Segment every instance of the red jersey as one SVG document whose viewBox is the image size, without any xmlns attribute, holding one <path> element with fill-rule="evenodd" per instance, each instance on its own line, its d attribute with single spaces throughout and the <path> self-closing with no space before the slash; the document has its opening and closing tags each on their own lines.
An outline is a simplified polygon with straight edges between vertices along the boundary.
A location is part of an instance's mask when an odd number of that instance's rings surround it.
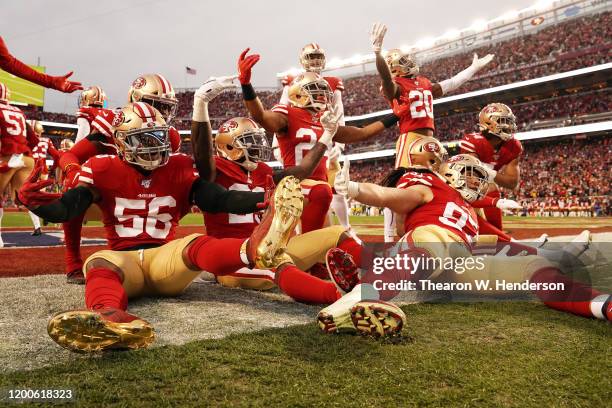
<svg viewBox="0 0 612 408">
<path fill-rule="evenodd" d="M 401 117 L 399 122 L 400 132 L 402 134 L 420 129 L 429 129 L 434 130 L 434 118 L 433 103 L 432 84 L 426 77 L 420 76 L 413 78 L 397 77 L 393 79 L 400 89 L 400 97 L 404 97 L 409 101 L 410 109 L 405 115 Z"/>
<path fill-rule="evenodd" d="M 271 111 L 282 113 L 288 117 L 288 124 L 287 129 L 283 132 L 277 132 L 277 138 L 284 168 L 294 167 L 300 163 L 302 159 L 315 145 L 323 133 L 323 129 L 319 121 L 319 115 L 312 113 L 306 109 L 299 108 L 283 104 L 276 104 Z M 313 180 L 327 181 L 327 169 L 326 167 L 327 157 L 324 156 L 319 163 L 309 178 Z"/>
<path fill-rule="evenodd" d="M 9 104 L 4 104 L 0 103 L 0 156 L 10 156 L 14 154 L 19 154 L 23 153 L 27 155 L 31 155 L 31 150 L 38 145 L 38 138 L 33 131 L 30 126 L 27 125 L 25 116 L 22 111 L 18 108 Z"/>
<path fill-rule="evenodd" d="M 272 175 L 273 171 L 268 165 L 263 162 L 259 162 L 257 167 L 254 171 L 246 172 L 242 166 L 230 160 L 217 156 L 215 157 L 216 169 L 216 175 L 215 182 L 230 190 L 242 191 L 263 192 L 265 187 L 266 180 L 268 175 Z M 204 213 L 204 218 L 207 234 L 217 238 L 248 238 L 254 229 L 260 222 L 261 213 L 253 213 L 244 215 L 225 213 Z"/>
<path fill-rule="evenodd" d="M 32 158 L 36 160 L 42 158 L 42 159 L 46 159 L 50 146 L 52 143 L 49 138 L 43 137 L 39 139 L 39 141 L 38 145 L 32 150 Z"/>
<path fill-rule="evenodd" d="M 418 227 L 426 225 L 437 225 L 458 235 L 469 245 L 478 232 L 478 226 L 473 208 L 465 201 L 459 192 L 451 187 L 436 174 L 428 172 L 407 172 L 398 180 L 397 188 L 406 188 L 416 185 L 425 185 L 433 191 L 433 200 L 418 207 L 405 216 L 405 231 L 408 232 Z"/>
<path fill-rule="evenodd" d="M 469 133 L 464 136 L 460 143 L 461 153 L 473 154 L 482 162 L 497 171 L 507 164 L 516 159 L 521 155 L 523 148 L 519 140 L 513 138 L 503 142 L 499 146 L 497 152 L 485 137 L 480 133 Z"/>
<path fill-rule="evenodd" d="M 191 204 L 190 195 L 193 183 L 199 177 L 192 158 L 183 154 L 172 154 L 167 164 L 146 175 L 116 156 L 104 155 L 94 156 L 84 163 L 80 171 L 79 181 L 93 186 L 100 194 L 101 199 L 97 204 L 102 209 L 103 221 L 110 248 L 116 251 L 146 245 L 162 245 L 172 240 L 179 221 L 190 210 Z"/>
<path fill-rule="evenodd" d="M 114 111 L 110 109 L 91 107 L 81 107 L 76 114 L 77 118 L 83 118 L 87 120 L 90 126 L 90 129 L 96 129 L 100 133 L 108 138 L 111 143 L 113 132 L 112 123 L 114 115 Z"/>
<path fill-rule="evenodd" d="M 337 77 L 322 77 L 328 84 L 333 94 L 337 90 L 344 91 L 344 86 L 341 78 Z M 291 75 L 286 75 L 282 80 L 282 86 L 286 86 L 290 85 L 293 80 L 296 77 Z"/>
</svg>

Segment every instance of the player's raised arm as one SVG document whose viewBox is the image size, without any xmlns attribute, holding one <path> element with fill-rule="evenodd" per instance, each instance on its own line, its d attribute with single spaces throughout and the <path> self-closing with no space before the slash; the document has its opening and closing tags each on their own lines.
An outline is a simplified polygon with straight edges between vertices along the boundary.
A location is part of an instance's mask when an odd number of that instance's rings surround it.
<svg viewBox="0 0 612 408">
<path fill-rule="evenodd" d="M 260 60 L 260 55 L 256 54 L 246 56 L 251 48 L 247 48 L 241 54 L 238 61 L 238 77 L 241 84 L 244 102 L 247 109 L 253 119 L 267 130 L 271 132 L 277 132 L 287 128 L 287 119 L 285 115 L 272 111 L 266 110 L 258 97 L 251 83 L 251 75 L 252 67 Z"/>
<path fill-rule="evenodd" d="M 440 97 L 457 89 L 465 83 L 469 81 L 473 76 L 488 64 L 489 64 L 494 57 L 494 54 L 489 54 L 482 58 L 478 58 L 477 54 L 474 54 L 472 65 L 450 78 L 434 84 L 432 86 L 432 93 L 434 97 Z"/>
<path fill-rule="evenodd" d="M 214 152 L 212 133 L 208 112 L 208 103 L 227 89 L 235 88 L 237 86 L 233 82 L 236 76 L 224 76 L 207 80 L 194 94 L 194 98 L 191 129 L 191 141 L 195 162 L 201 178 L 210 181 L 214 180 L 215 176 L 215 166 L 213 158 Z"/>
<path fill-rule="evenodd" d="M 394 81 L 388 65 L 381 53 L 384 37 L 387 31 L 386 25 L 379 23 L 374 23 L 370 33 L 370 37 L 372 45 L 372 48 L 375 54 L 375 59 L 376 67 L 382 82 L 382 87 L 383 93 L 388 100 L 391 101 L 399 96 L 399 88 Z"/>
<path fill-rule="evenodd" d="M 42 190 L 54 183 L 53 180 L 39 180 L 40 175 L 45 165 L 44 159 L 40 159 L 29 177 L 18 192 L 18 199 L 33 213 L 46 220 L 53 223 L 62 223 L 74 218 L 84 213 L 94 201 L 99 200 L 99 195 L 96 189 L 89 185 L 81 183 L 74 188 L 67 191 L 63 194 L 52 193 L 48 193 Z"/>
<path fill-rule="evenodd" d="M 519 158 L 513 160 L 498 171 L 490 170 L 493 174 L 493 182 L 502 187 L 510 189 L 515 189 L 518 185 L 520 179 L 520 175 Z"/>
<path fill-rule="evenodd" d="M 325 129 L 323 133 L 314 146 L 303 158 L 298 165 L 283 169 L 274 175 L 274 181 L 277 182 L 285 176 L 292 175 L 301 180 L 308 178 L 314 171 L 319 164 L 326 151 L 332 147 L 332 141 L 339 127 L 339 123 L 343 116 L 343 112 L 339 110 L 337 106 L 333 106 L 322 115 L 320 119 L 321 126 Z"/>
<path fill-rule="evenodd" d="M 396 99 L 392 101 L 393 113 L 389 114 L 374 122 L 362 128 L 351 126 L 340 126 L 333 140 L 336 142 L 348 144 L 362 142 L 376 136 L 386 129 L 396 124 L 400 119 L 409 109 L 409 105 L 406 103 L 401 105 Z"/>
<path fill-rule="evenodd" d="M 70 93 L 83 88 L 80 82 L 75 82 L 67 79 L 74 73 L 72 71 L 62 76 L 53 76 L 39 72 L 31 68 L 12 55 L 9 51 L 2 37 L 0 35 L 0 68 L 14 75 L 47 88 L 51 88 L 66 93 Z"/>
<path fill-rule="evenodd" d="M 394 212 L 400 214 L 406 214 L 412 211 L 416 208 L 432 200 L 434 195 L 429 187 L 422 185 L 411 186 L 404 189 L 389 187 L 384 187 L 370 183 L 361 183 L 350 181 L 349 172 L 349 166 L 347 162 L 336 176 L 334 186 L 338 193 L 354 199 L 364 204 L 379 207 L 389 208 Z"/>
</svg>

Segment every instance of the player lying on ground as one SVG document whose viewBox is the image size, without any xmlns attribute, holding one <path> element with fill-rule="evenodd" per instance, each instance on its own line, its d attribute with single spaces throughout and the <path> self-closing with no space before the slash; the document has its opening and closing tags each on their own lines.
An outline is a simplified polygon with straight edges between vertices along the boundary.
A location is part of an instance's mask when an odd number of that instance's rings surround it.
<svg viewBox="0 0 612 408">
<path fill-rule="evenodd" d="M 247 56 L 248 49 L 241 54 L 238 62 L 239 76 L 246 108 L 255 121 L 268 131 L 276 133 L 281 153 L 283 166 L 290 167 L 298 165 L 309 149 L 313 147 L 324 131 L 324 124 L 320 122 L 321 115 L 328 109 L 332 99 L 332 94 L 328 84 L 321 76 L 313 72 L 308 72 L 301 74 L 293 80 L 288 92 L 289 105 L 277 105 L 270 110 L 265 110 L 251 83 L 251 70 L 260 58 L 257 54 Z M 302 232 L 306 232 L 319 229 L 324 225 L 332 197 L 332 190 L 327 182 L 326 159 L 325 157 L 310 177 L 302 182 L 307 201 L 301 222 Z M 409 109 L 409 105 L 402 105 L 394 101 L 394 113 L 362 128 L 347 126 L 339 126 L 333 141 L 343 143 L 355 143 L 366 140 L 379 134 L 386 128 L 395 124 Z"/>
<path fill-rule="evenodd" d="M 383 187 L 369 183 L 357 183 L 349 180 L 347 168 L 336 179 L 336 190 L 365 204 L 376 206 L 387 206 L 397 213 L 405 215 L 405 234 L 400 241 L 398 251 L 412 257 L 440 259 L 453 258 L 471 258 L 478 229 L 473 210 L 469 203 L 483 197 L 485 193 L 490 175 L 486 167 L 472 156 L 460 155 L 450 159 L 442 165 L 438 174 L 426 168 L 410 169 L 399 177 L 395 187 Z M 443 269 L 438 266 L 413 270 L 388 270 L 383 281 L 396 283 L 404 281 L 439 280 L 447 282 L 473 283 L 479 280 L 501 281 L 521 283 L 527 281 L 540 286 L 534 292 L 548 307 L 582 316 L 608 320 L 612 319 L 612 297 L 563 275 L 558 268 L 542 257 L 534 255 L 515 256 L 523 251 L 525 246 L 514 243 L 503 243 L 497 255 L 484 257 L 482 269 L 478 262 L 467 263 L 463 273 Z M 346 330 L 353 331 L 364 331 L 361 327 L 353 323 L 347 317 L 358 312 L 354 306 L 357 301 L 364 299 L 393 299 L 400 291 L 387 287 L 375 289 L 373 283 L 382 278 L 370 270 L 354 290 L 319 313 L 319 324 L 323 331 L 330 333 Z M 565 288 L 557 292 L 545 289 L 551 283 L 562 283 Z M 399 324 L 383 334 L 394 334 Z"/>
<path fill-rule="evenodd" d="M 168 134 L 168 128 L 159 112 L 147 104 L 141 102 L 126 105 L 117 115 L 113 123 L 115 140 L 120 156 L 94 156 L 83 165 L 78 185 L 61 195 L 40 192 L 51 181 L 37 181 L 39 167 L 28 183 L 19 191 L 19 198 L 36 214 L 52 222 L 63 222 L 80 215 L 94 202 L 102 209 L 104 225 L 110 249 L 96 252 L 85 261 L 85 302 L 88 309 L 61 313 L 51 318 L 48 328 L 50 336 L 61 346 L 74 350 L 93 351 L 111 348 L 144 348 L 154 340 L 154 329 L 146 321 L 126 312 L 128 299 L 146 295 L 174 296 L 180 294 L 202 270 L 221 275 L 233 272 L 242 267 L 274 268 L 287 259 L 283 249 L 301 214 L 302 198 L 297 180 L 291 177 L 283 179 L 269 200 L 269 208 L 264 220 L 248 239 L 220 239 L 196 234 L 174 240 L 178 220 L 195 204 L 203 211 L 245 214 L 257 211 L 264 200 L 264 193 L 229 191 L 218 185 L 199 178 L 192 159 L 184 154 L 172 154 Z"/>
<path fill-rule="evenodd" d="M 106 108 L 106 94 L 99 86 L 91 86 L 82 92 L 79 98 L 79 108 L 76 115 L 78 128 L 76 143 L 70 150 L 62 154 L 58 164 L 63 172 L 65 190 L 74 187 L 78 181 L 80 166 L 88 159 L 98 154 L 116 154 L 117 150 L 113 140 L 113 133 L 112 122 L 114 115 L 113 110 Z M 138 77 L 134 80 L 128 92 L 128 103 L 135 102 L 146 102 L 158 109 L 167 123 L 171 121 L 178 109 L 178 100 L 175 96 L 173 88 L 167 79 L 161 74 L 145 74 Z M 84 220 L 100 219 L 100 210 L 95 204 L 86 213 L 67 222 L 62 224 L 64 233 L 67 283 L 84 284 L 84 277 L 82 271 L 83 263 L 80 250 L 81 233 Z M 169 127 L 169 135 L 173 153 L 180 150 L 180 136 L 174 127 Z"/>
</svg>

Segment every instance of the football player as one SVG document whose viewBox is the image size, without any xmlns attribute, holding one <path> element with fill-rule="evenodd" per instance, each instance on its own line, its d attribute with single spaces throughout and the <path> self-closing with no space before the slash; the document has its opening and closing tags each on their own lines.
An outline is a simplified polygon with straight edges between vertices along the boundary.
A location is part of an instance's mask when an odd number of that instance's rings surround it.
<svg viewBox="0 0 612 408">
<path fill-rule="evenodd" d="M 172 153 L 168 132 L 169 128 L 158 111 L 144 102 L 129 103 L 117 113 L 112 123 L 119 156 L 101 155 L 92 157 L 83 164 L 77 186 L 60 195 L 39 191 L 51 181 L 37 181 L 40 165 L 19 192 L 19 199 L 38 215 L 52 222 L 63 222 L 80 215 L 94 202 L 102 208 L 104 225 L 110 249 L 96 252 L 85 261 L 84 270 L 86 276 L 85 295 L 86 310 L 61 312 L 52 317 L 48 325 L 49 336 L 61 346 L 71 350 L 88 352 L 119 348 L 135 349 L 148 346 L 154 339 L 154 328 L 143 319 L 126 312 L 128 299 L 146 295 L 175 296 L 182 292 L 202 270 L 221 275 L 233 272 L 243 266 L 274 268 L 288 260 L 283 249 L 301 214 L 302 197 L 297 179 L 290 177 L 281 180 L 275 191 L 267 197 L 268 208 L 263 220 L 248 239 L 221 239 L 195 234 L 174 240 L 177 224 L 195 203 L 202 211 L 247 214 L 257 211 L 264 201 L 264 193 L 227 190 L 198 176 L 193 160 L 185 155 Z"/>
<path fill-rule="evenodd" d="M 0 35 L 0 68 L 16 76 L 47 88 L 55 89 L 62 92 L 69 93 L 83 89 L 80 82 L 69 81 L 68 79 L 73 73 L 72 71 L 63 76 L 52 76 L 44 73 L 38 72 L 11 55 L 2 37 Z"/>
<path fill-rule="evenodd" d="M 327 251 L 337 247 L 355 254 L 360 251 L 359 245 L 346 234 L 343 227 L 337 226 L 313 231 L 291 238 L 286 251 L 293 261 L 275 270 L 263 270 L 242 268 L 234 273 L 216 278 L 224 286 L 263 290 L 271 289 L 276 283 L 285 294 L 300 302 L 326 304 L 332 303 L 339 298 L 340 294 L 332 282 L 322 280 L 303 271 L 309 269 L 319 261 L 341 265 L 340 272 L 332 276 L 343 293 L 349 291 L 358 282 L 358 273 L 352 257 L 345 256 L 343 251 Z M 271 149 L 266 138 L 265 130 L 251 119 L 238 117 L 230 119 L 222 124 L 214 140 L 217 153 L 215 157 L 216 176 L 215 182 L 231 190 L 246 191 L 263 191 L 269 178 L 277 181 L 289 175 L 302 179 L 307 178 L 321 160 L 334 133 L 325 132 L 304 158 L 299 165 L 274 172 L 265 162 L 271 158 Z M 257 213 L 244 215 L 206 212 L 204 216 L 207 234 L 219 238 L 247 238 L 259 223 L 261 215 Z M 332 120 L 337 122 L 340 115 L 336 115 Z M 324 115 L 330 116 L 332 112 L 328 111 Z"/>
<path fill-rule="evenodd" d="M 54 172 L 60 154 L 49 138 L 43 137 L 44 127 L 39 121 L 33 120 L 28 122 L 39 139 L 38 145 L 32 150 L 32 158 L 36 161 L 41 159 L 46 161 L 49 154 L 51 156 L 53 163 L 49 169 L 45 164 L 41 178 L 46 179 L 50 173 Z M 28 212 L 34 227 L 33 236 L 40 236 L 42 233 L 40 221 L 39 217 L 30 211 Z"/>
<path fill-rule="evenodd" d="M 410 105 L 410 112 L 402 117 L 399 124 L 400 130 L 400 135 L 396 143 L 396 157 L 395 168 L 410 166 L 409 155 L 405 154 L 415 140 L 423 136 L 433 136 L 434 130 L 434 121 L 433 100 L 457 89 L 469 80 L 492 60 L 494 55 L 490 54 L 480 59 L 475 53 L 471 66 L 452 77 L 437 83 L 433 83 L 427 78 L 419 74 L 419 67 L 412 55 L 399 49 L 390 50 L 383 56 L 382 47 L 387 28 L 384 24 L 375 23 L 372 28 L 370 34 L 371 41 L 376 60 L 376 67 L 382 82 L 382 93 L 389 103 L 394 100 L 400 98 Z M 385 221 L 385 242 L 394 242 L 394 221 L 392 212 L 385 208 L 383 212 Z"/>
<path fill-rule="evenodd" d="M 492 179 L 487 196 L 495 199 L 501 197 L 499 187 L 515 189 L 520 181 L 520 167 L 519 162 L 523 149 L 520 141 L 514 138 L 517 128 L 515 116 L 507 105 L 500 103 L 491 103 L 484 107 L 480 112 L 478 116 L 480 132 L 466 134 L 460 142 L 461 153 L 473 155 L 491 169 Z M 484 208 L 485 219 L 478 217 L 479 225 L 482 231 L 487 234 L 495 233 L 488 224 L 502 232 L 502 213 L 500 209 L 493 207 Z"/>
<path fill-rule="evenodd" d="M 328 170 L 328 180 L 332 190 L 333 196 L 330 205 L 330 209 L 336 214 L 341 225 L 350 232 L 353 237 L 358 239 L 356 235 L 352 230 L 350 226 L 348 214 L 348 204 L 345 197 L 336 193 L 333 189 L 333 175 L 340 169 L 339 160 L 344 148 L 344 144 L 340 143 L 334 143 L 332 148 L 327 152 L 328 160 L 327 164 Z M 313 72 L 319 74 L 325 69 L 326 57 L 324 49 L 315 43 L 309 43 L 301 49 L 299 60 L 301 65 L 305 72 Z M 331 104 L 341 115 L 339 121 L 340 125 L 344 125 L 344 109 L 342 101 L 342 93 L 345 89 L 341 78 L 330 76 L 323 76 L 323 79 L 327 82 L 332 93 Z M 286 75 L 282 81 L 283 89 L 279 103 L 285 105 L 289 104 L 289 91 L 292 81 L 296 78 L 292 75 Z M 275 135 L 273 139 L 273 147 L 278 148 L 278 140 Z M 282 156 L 279 154 L 275 156 L 278 161 L 282 163 Z"/>
<path fill-rule="evenodd" d="M 82 92 L 79 99 L 79 109 L 77 113 L 77 123 L 79 127 L 75 146 L 61 156 L 60 167 L 64 175 L 65 188 L 71 188 L 77 183 L 81 163 L 98 154 L 116 154 L 116 148 L 113 141 L 113 131 L 112 122 L 114 115 L 113 110 L 104 108 L 106 101 L 106 93 L 98 86 L 92 86 Z M 160 108 L 162 115 L 167 122 L 171 121 L 176 113 L 178 103 L 171 85 L 161 74 L 144 74 L 134 80 L 128 92 L 128 103 L 143 101 Z M 84 284 L 84 277 L 82 273 L 83 264 L 80 249 L 81 232 L 84 219 L 86 215 L 82 217 L 77 217 L 62 225 L 64 233 L 67 283 Z M 174 127 L 169 127 L 169 135 L 173 152 L 178 152 L 180 148 L 180 135 Z M 87 216 L 88 220 L 99 218 L 99 210 L 94 206 Z"/>
<path fill-rule="evenodd" d="M 290 105 L 275 105 L 271 110 L 265 110 L 250 82 L 252 68 L 261 57 L 256 54 L 247 56 L 249 49 L 245 49 L 238 60 L 239 79 L 242 86 L 244 102 L 252 118 L 267 130 L 277 134 L 284 167 L 292 167 L 299 163 L 307 152 L 314 146 L 324 131 L 323 125 L 320 121 L 322 113 L 329 108 L 331 100 L 331 91 L 327 82 L 315 72 L 305 72 L 294 79 L 288 92 Z M 324 157 L 309 179 L 304 180 L 302 184 L 307 201 L 301 222 L 303 232 L 320 229 L 324 224 L 332 197 L 331 188 L 327 182 L 326 160 Z M 408 105 L 400 105 L 398 101 L 393 101 L 394 113 L 362 128 L 347 126 L 339 126 L 333 141 L 343 143 L 354 143 L 366 140 L 381 133 L 384 129 L 395 124 L 409 109 Z"/>
<path fill-rule="evenodd" d="M 429 169 L 410 169 L 400 176 L 395 187 L 383 187 L 369 183 L 356 183 L 349 180 L 346 167 L 336 178 L 336 190 L 363 203 L 380 207 L 387 206 L 397 213 L 406 215 L 404 229 L 406 233 L 400 241 L 399 249 L 410 257 L 426 259 L 471 258 L 473 248 L 472 244 L 478 232 L 478 225 L 470 203 L 484 196 L 488 188 L 489 170 L 477 159 L 468 155 L 458 155 L 443 163 L 438 175 Z M 446 279 L 473 283 L 478 280 L 517 282 L 529 281 L 536 284 L 563 283 L 565 289 L 557 292 L 539 289 L 533 292 L 549 307 L 581 316 L 612 320 L 612 297 L 566 277 L 546 259 L 537 255 L 517 256 L 507 256 L 510 251 L 523 250 L 522 246 L 511 243 L 504 243 L 503 250 L 494 256 L 484 257 L 480 264 L 465 262 L 466 268 L 462 274 L 444 270 L 439 262 L 421 262 L 422 267 L 411 270 L 388 270 L 385 281 L 398 283 L 404 280 L 417 281 L 435 279 L 446 274 Z M 348 330 L 368 333 L 370 329 L 361 327 L 364 306 L 354 306 L 356 301 L 363 299 L 393 299 L 399 291 L 379 286 L 379 291 L 373 285 L 381 277 L 370 271 L 353 291 L 320 312 L 318 318 L 321 329 L 326 333 Z M 390 325 L 386 334 L 395 334 L 402 324 Z"/>
<path fill-rule="evenodd" d="M 37 146 L 39 142 L 38 138 L 32 128 L 27 122 L 24 113 L 17 107 L 9 104 L 11 90 L 4 84 L 0 82 L 0 163 L 3 170 L 0 170 L 0 194 L 4 193 L 10 183 L 12 188 L 17 191 L 28 177 L 34 166 L 34 161 L 31 156 L 32 150 Z M 4 209 L 0 207 L 0 228 Z M 0 247 L 5 246 L 0 236 Z"/>
</svg>

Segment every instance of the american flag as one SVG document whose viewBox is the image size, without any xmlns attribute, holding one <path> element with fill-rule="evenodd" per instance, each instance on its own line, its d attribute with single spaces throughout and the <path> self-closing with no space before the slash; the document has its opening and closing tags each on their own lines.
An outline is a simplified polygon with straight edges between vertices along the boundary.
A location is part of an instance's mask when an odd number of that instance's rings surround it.
<svg viewBox="0 0 612 408">
<path fill-rule="evenodd" d="M 198 74 L 197 73 L 197 70 L 188 66 L 186 66 L 185 69 L 187 74 L 194 75 Z"/>
</svg>

